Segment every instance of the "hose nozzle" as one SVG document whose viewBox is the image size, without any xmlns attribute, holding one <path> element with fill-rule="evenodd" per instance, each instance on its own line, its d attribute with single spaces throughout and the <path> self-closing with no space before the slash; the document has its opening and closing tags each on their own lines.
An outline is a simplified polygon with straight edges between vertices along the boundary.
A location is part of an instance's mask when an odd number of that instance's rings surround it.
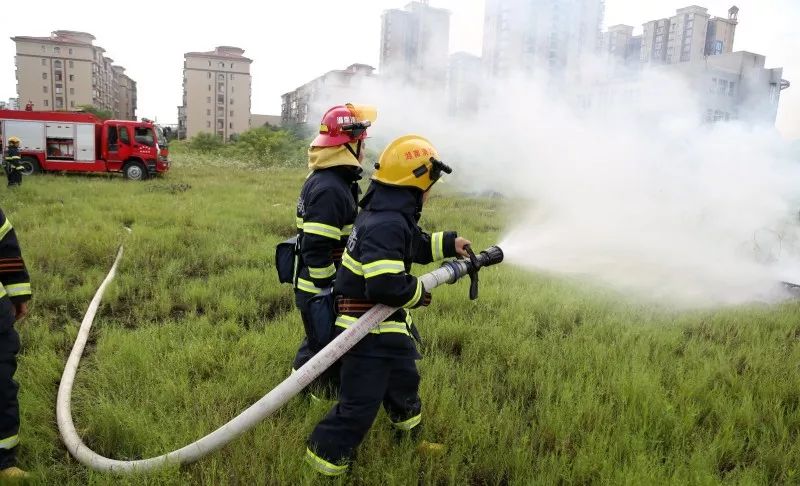
<svg viewBox="0 0 800 486">
<path fill-rule="evenodd" d="M 480 268 L 494 265 L 498 264 L 502 262 L 504 258 L 504 254 L 501 248 L 495 245 L 490 247 L 476 255 L 476 259 Z"/>
</svg>

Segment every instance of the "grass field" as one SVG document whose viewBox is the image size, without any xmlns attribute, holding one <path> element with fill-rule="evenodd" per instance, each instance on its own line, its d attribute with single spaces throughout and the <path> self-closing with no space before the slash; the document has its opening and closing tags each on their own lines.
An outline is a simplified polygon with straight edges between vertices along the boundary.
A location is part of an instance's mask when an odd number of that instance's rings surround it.
<svg viewBox="0 0 800 486">
<path fill-rule="evenodd" d="M 17 378 L 21 385 L 22 428 L 21 465 L 35 473 L 40 484 L 304 484 L 319 480 L 303 465 L 304 440 L 333 402 L 315 403 L 299 397 L 239 440 L 195 464 L 147 475 L 123 478 L 91 472 L 71 458 L 60 442 L 55 421 L 55 399 L 60 375 L 87 304 L 112 263 L 117 246 L 125 240 L 126 251 L 121 268 L 102 305 L 78 374 L 73 406 L 76 424 L 85 442 L 102 455 L 123 459 L 150 457 L 184 445 L 219 427 L 285 378 L 302 332 L 289 287 L 278 285 L 272 262 L 274 244 L 293 233 L 294 202 L 305 175 L 300 169 L 251 169 L 199 163 L 187 155 L 177 155 L 174 168 L 166 177 L 134 184 L 117 177 L 53 176 L 29 177 L 19 191 L 0 190 L 0 203 L 16 227 L 32 276 L 35 294 L 30 317 L 18 325 L 23 343 Z M 525 272 L 508 263 L 482 273 L 481 299 L 470 303 L 465 282 L 435 290 L 433 304 L 415 315 L 423 337 L 422 384 L 424 439 L 445 443 L 448 451 L 440 457 L 419 456 L 411 440 L 397 442 L 382 411 L 343 484 L 798 484 L 800 473 L 800 304 L 679 312 L 618 299 L 612 293 Z M 468 199 L 442 195 L 432 199 L 422 222 L 427 229 L 457 229 L 481 248 L 496 243 L 512 214 L 503 199 Z M 134 229 L 126 239 L 123 224 Z"/>
</svg>

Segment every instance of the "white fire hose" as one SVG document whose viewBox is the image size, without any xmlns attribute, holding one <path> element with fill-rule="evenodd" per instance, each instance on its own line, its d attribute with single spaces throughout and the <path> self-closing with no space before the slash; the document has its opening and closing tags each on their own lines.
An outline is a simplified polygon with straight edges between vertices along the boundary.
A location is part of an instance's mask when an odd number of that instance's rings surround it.
<svg viewBox="0 0 800 486">
<path fill-rule="evenodd" d="M 193 462 L 222 447 L 252 428 L 291 399 L 336 361 L 366 335 L 372 329 L 398 309 L 380 304 L 376 305 L 367 312 L 354 324 L 343 332 L 304 365 L 255 403 L 221 427 L 196 441 L 177 450 L 152 458 L 130 461 L 115 460 L 100 455 L 90 449 L 79 437 L 72 418 L 71 407 L 71 397 L 77 370 L 96 313 L 106 288 L 114 277 L 124 249 L 121 245 L 111 269 L 94 296 L 84 317 L 63 373 L 57 396 L 57 421 L 62 440 L 71 454 L 81 463 L 95 470 L 128 473 L 147 471 L 171 465 Z M 498 247 L 499 257 L 482 252 L 478 260 L 456 260 L 420 277 L 425 289 L 430 290 L 445 283 L 452 283 L 470 272 L 472 268 L 480 268 L 479 259 L 484 258 L 484 267 L 502 261 L 502 253 Z"/>
</svg>

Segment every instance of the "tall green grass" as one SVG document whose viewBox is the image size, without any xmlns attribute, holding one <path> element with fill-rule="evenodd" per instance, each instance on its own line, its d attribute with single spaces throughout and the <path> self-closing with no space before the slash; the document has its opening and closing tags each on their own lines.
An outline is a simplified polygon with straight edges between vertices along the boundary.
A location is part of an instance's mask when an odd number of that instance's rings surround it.
<svg viewBox="0 0 800 486">
<path fill-rule="evenodd" d="M 101 307 L 77 379 L 73 406 L 77 428 L 87 444 L 99 453 L 124 460 L 147 457 L 180 447 L 219 427 L 285 378 L 302 332 L 289 287 L 278 285 L 273 266 L 274 244 L 292 234 L 296 195 L 305 176 L 303 170 L 280 168 L 254 170 L 223 160 L 199 160 L 185 153 L 166 177 L 132 184 L 116 176 L 44 176 L 27 178 L 19 191 L 3 191 L 0 202 L 17 229 L 36 289 L 30 317 L 18 325 L 23 343 L 18 374 L 22 412 L 21 466 L 33 470 L 40 484 L 311 484 L 318 480 L 303 464 L 304 440 L 333 402 L 313 403 L 300 397 L 226 448 L 194 464 L 149 475 L 122 477 L 91 472 L 71 458 L 59 440 L 54 413 L 58 381 L 85 308 L 112 262 L 119 243 L 126 243 L 122 266 Z M 357 484 L 797 484 L 800 480 L 800 307 L 797 303 L 685 312 L 634 302 L 603 290 L 522 271 L 507 263 L 482 273 L 480 300 L 469 302 L 466 282 L 437 289 L 431 306 L 414 314 L 424 340 L 421 362 L 424 439 L 445 443 L 448 451 L 439 457 L 420 456 L 411 440 L 396 441 L 383 412 L 369 434 L 348 477 L 338 482 Z M 457 229 L 481 248 L 497 242 L 513 210 L 501 199 L 468 199 L 442 193 L 430 201 L 422 225 L 432 229 Z"/>
</svg>

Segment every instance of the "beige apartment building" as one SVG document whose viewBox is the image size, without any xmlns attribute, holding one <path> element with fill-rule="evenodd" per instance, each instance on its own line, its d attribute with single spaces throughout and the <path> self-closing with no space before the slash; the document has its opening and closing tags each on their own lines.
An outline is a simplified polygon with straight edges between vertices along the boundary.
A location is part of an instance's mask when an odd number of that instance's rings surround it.
<svg viewBox="0 0 800 486">
<path fill-rule="evenodd" d="M 23 108 L 29 101 L 37 111 L 58 110 L 79 110 L 81 105 L 92 105 L 112 112 L 114 118 L 134 120 L 137 102 L 136 83 L 125 74 L 124 68 L 113 65 L 113 60 L 105 55 L 105 49 L 92 43 L 96 38 L 88 33 L 63 30 L 51 32 L 49 37 L 16 36 L 11 38 L 16 44 L 16 72 L 18 97 Z"/>
<path fill-rule="evenodd" d="M 226 140 L 249 129 L 251 112 L 251 82 L 250 67 L 252 60 L 243 56 L 244 50 L 236 47 L 220 46 L 209 52 L 190 52 L 185 54 L 183 85 L 183 105 L 178 107 L 178 138 L 192 137 L 202 132 L 215 134 Z"/>
<path fill-rule="evenodd" d="M 701 60 L 708 56 L 727 54 L 732 52 L 739 11 L 738 7 L 730 7 L 727 18 L 709 16 L 707 8 L 696 6 L 689 6 L 677 10 L 675 15 L 671 17 L 647 22 L 643 24 L 640 59 L 643 63 L 664 64 L 675 64 Z"/>
</svg>

